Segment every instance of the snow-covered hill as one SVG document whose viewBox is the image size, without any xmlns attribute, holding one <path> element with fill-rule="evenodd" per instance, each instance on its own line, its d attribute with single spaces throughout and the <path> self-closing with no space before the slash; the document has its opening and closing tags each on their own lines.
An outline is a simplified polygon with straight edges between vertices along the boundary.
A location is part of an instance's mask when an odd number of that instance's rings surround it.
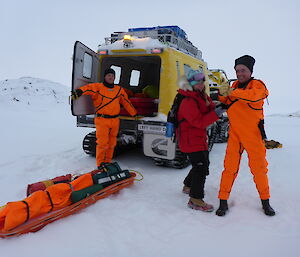
<svg viewBox="0 0 300 257">
<path fill-rule="evenodd" d="M 292 113 L 286 114 L 275 114 L 267 115 L 270 117 L 277 117 L 275 116 L 280 117 L 300 117 L 300 111 L 297 111 Z"/>
<path fill-rule="evenodd" d="M 88 130 L 78 130 L 76 127 L 75 117 L 70 114 L 70 106 L 68 103 L 68 97 L 70 93 L 70 88 L 55 82 L 36 78 L 24 77 L 23 78 L 0 81 L 0 92 L 1 146 L 1 158 L 2 162 L 14 162 L 24 156 L 35 154 L 40 154 L 44 155 L 56 153 L 58 149 L 69 149 L 70 144 L 77 141 L 80 146 L 82 138 L 77 136 L 82 131 L 82 135 Z M 73 136 L 72 132 L 77 134 Z"/>
<path fill-rule="evenodd" d="M 252 257 L 268 256 L 277 257 L 298 257 L 300 250 L 299 242 L 300 236 L 300 207 L 298 203 L 300 192 L 299 151 L 300 139 L 299 135 L 300 127 L 299 111 L 292 115 L 272 116 L 266 117 L 266 129 L 269 138 L 280 141 L 283 145 L 282 149 L 267 150 L 271 191 L 271 204 L 277 212 L 276 216 L 268 217 L 263 214 L 258 195 L 247 162 L 247 156 L 244 154 L 239 175 L 234 185 L 229 202 L 230 212 L 224 217 L 219 217 L 212 213 L 202 213 L 187 208 L 188 197 L 181 193 L 182 181 L 190 168 L 180 170 L 154 166 L 151 160 L 144 156 L 141 150 L 134 150 L 114 158 L 122 167 L 136 170 L 144 174 L 144 180 L 114 195 L 104 199 L 78 213 L 50 224 L 38 232 L 0 241 L 1 256 L 20 257 L 86 256 L 93 257 L 105 256 L 122 257 L 147 256 L 171 257 L 193 256 Z M 22 78 L 16 80 L 0 81 L 0 114 L 1 120 L 0 147 L 0 206 L 9 201 L 20 200 L 25 197 L 27 184 L 68 173 L 78 173 L 95 168 L 95 159 L 84 154 L 81 147 L 83 137 L 91 130 L 76 127 L 75 119 L 71 114 L 68 100 L 69 88 L 49 81 L 31 78 Z M 207 179 L 205 200 L 217 207 L 218 203 L 217 197 L 226 144 L 216 144 L 210 155 L 210 175 Z"/>
<path fill-rule="evenodd" d="M 30 109 L 35 111 L 40 110 L 47 110 L 53 105 L 58 103 L 63 104 L 67 103 L 70 92 L 69 88 L 61 84 L 46 80 L 36 78 L 28 77 L 23 77 L 19 79 L 8 79 L 0 82 L 0 105 L 5 105 L 11 107 L 11 105 L 17 103 L 13 108 L 16 108 L 22 106 L 22 108 Z"/>
</svg>

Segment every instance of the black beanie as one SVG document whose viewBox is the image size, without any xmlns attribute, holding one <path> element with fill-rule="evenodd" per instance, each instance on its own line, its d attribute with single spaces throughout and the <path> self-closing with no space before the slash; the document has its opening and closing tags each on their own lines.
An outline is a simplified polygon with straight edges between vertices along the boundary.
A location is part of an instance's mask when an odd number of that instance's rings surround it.
<svg viewBox="0 0 300 257">
<path fill-rule="evenodd" d="M 245 55 L 240 57 L 235 60 L 235 65 L 234 67 L 238 66 L 236 65 L 242 64 L 246 66 L 251 72 L 252 74 L 253 70 L 253 67 L 255 63 L 255 59 L 252 57 L 248 55 Z"/>
<path fill-rule="evenodd" d="M 108 68 L 106 69 L 105 69 L 104 73 L 104 77 L 108 74 L 113 74 L 115 77 L 115 72 L 112 68 Z"/>
</svg>

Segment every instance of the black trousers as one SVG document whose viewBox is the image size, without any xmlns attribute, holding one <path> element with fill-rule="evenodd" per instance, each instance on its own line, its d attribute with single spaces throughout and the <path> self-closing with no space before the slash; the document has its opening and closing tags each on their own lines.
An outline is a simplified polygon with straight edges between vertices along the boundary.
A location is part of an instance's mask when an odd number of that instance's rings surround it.
<svg viewBox="0 0 300 257">
<path fill-rule="evenodd" d="M 200 152 L 187 153 L 187 154 L 192 166 L 192 168 L 187 176 L 184 181 L 184 185 L 191 188 L 189 196 L 198 199 L 203 199 L 204 197 L 204 187 L 206 179 L 206 176 L 209 175 L 209 155 L 208 151 L 198 151 Z"/>
</svg>

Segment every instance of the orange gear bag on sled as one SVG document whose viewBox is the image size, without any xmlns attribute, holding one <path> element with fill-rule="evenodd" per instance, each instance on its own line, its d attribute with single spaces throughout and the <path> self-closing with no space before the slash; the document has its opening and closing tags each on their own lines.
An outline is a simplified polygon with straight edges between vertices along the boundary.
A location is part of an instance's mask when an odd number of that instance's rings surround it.
<svg viewBox="0 0 300 257">
<path fill-rule="evenodd" d="M 94 203 L 98 200 L 118 191 L 123 188 L 133 184 L 136 175 L 126 170 L 121 170 L 117 163 L 112 163 L 102 167 L 102 170 L 95 170 L 78 177 L 70 183 L 62 183 L 47 187 L 46 190 L 39 190 L 34 192 L 22 201 L 10 202 L 0 208 L 0 237 L 4 238 L 18 235 L 30 232 L 35 232 L 42 228 L 49 223 L 78 211 Z"/>
</svg>

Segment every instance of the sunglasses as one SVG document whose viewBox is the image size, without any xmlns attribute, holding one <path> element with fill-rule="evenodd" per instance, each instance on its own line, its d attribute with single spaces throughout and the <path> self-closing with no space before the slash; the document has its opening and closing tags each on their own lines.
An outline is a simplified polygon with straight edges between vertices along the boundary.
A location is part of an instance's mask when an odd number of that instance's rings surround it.
<svg viewBox="0 0 300 257">
<path fill-rule="evenodd" d="M 192 76 L 192 77 L 188 79 L 189 82 L 196 81 L 205 81 L 205 75 L 202 73 L 196 73 L 196 74 Z"/>
</svg>

